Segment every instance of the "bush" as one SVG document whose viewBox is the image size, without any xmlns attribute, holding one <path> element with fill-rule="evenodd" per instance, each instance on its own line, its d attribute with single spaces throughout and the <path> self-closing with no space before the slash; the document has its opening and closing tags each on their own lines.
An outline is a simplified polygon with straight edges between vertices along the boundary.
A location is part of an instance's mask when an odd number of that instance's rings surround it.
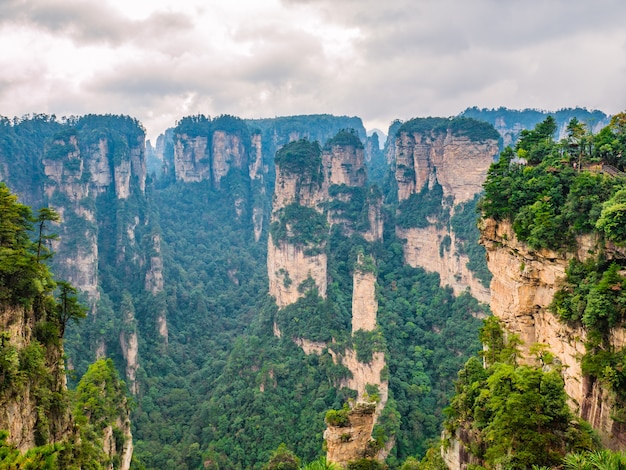
<svg viewBox="0 0 626 470">
<path fill-rule="evenodd" d="M 325 417 L 326 423 L 331 426 L 338 427 L 346 427 L 350 426 L 350 421 L 349 417 L 350 411 L 349 407 L 346 403 L 341 410 L 328 410 Z"/>
</svg>

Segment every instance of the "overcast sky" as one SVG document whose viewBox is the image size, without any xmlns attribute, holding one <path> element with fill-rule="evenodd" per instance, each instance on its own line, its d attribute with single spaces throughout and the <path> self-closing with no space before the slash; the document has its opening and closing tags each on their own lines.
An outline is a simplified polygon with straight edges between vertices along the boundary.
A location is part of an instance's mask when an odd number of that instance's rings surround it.
<svg viewBox="0 0 626 470">
<path fill-rule="evenodd" d="M 361 117 L 368 129 L 376 127 L 386 131 L 392 119 L 455 115 L 468 106 L 553 109 L 582 106 L 612 114 L 626 110 L 626 0 L 331 0 L 0 0 L 0 114 L 10 117 L 33 113 L 50 113 L 59 116 L 98 113 L 128 114 L 142 121 L 152 139 L 183 116 L 201 113 L 212 116 L 227 114 L 250 118 L 319 113 Z"/>
</svg>

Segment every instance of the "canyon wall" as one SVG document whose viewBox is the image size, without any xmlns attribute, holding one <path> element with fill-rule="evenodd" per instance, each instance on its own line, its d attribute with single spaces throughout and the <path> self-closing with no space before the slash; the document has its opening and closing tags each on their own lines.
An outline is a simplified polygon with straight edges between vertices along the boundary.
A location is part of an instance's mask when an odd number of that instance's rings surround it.
<svg viewBox="0 0 626 470">
<path fill-rule="evenodd" d="M 426 203 L 417 199 L 429 197 L 424 194 L 440 188 L 442 215 L 428 217 L 424 222 L 412 224 L 411 220 L 396 227 L 396 235 L 406 241 L 404 248 L 406 262 L 413 267 L 420 266 L 428 271 L 439 272 L 442 285 L 450 285 L 457 295 L 469 288 L 474 297 L 487 304 L 489 300 L 489 291 L 467 266 L 469 258 L 458 250 L 455 235 L 443 218 L 453 217 L 459 204 L 467 203 L 480 193 L 489 167 L 498 152 L 498 140 L 492 137 L 476 139 L 471 136 L 452 131 L 449 127 L 445 130 L 435 128 L 429 129 L 411 130 L 411 126 L 401 126 L 394 140 L 395 154 L 395 178 L 398 190 L 399 211 L 409 211 L 411 207 Z M 444 239 L 449 242 L 443 246 Z"/>
<path fill-rule="evenodd" d="M 481 242 L 487 249 L 489 268 L 494 275 L 491 285 L 491 308 L 494 314 L 501 319 L 509 332 L 517 334 L 523 342 L 522 355 L 525 361 L 534 362 L 530 349 L 536 343 L 545 344 L 563 367 L 561 371 L 572 410 L 590 423 L 597 430 L 606 446 L 617 449 L 626 446 L 626 426 L 612 419 L 614 402 L 605 386 L 582 374 L 580 360 L 585 353 L 586 332 L 584 328 L 565 324 L 547 309 L 560 286 L 559 282 L 565 278 L 565 271 L 571 259 L 583 261 L 599 253 L 598 240 L 590 236 L 580 237 L 575 251 L 557 253 L 550 250 L 533 250 L 517 240 L 510 223 L 486 219 L 481 225 Z M 608 259 L 626 259 L 626 248 L 613 246 L 609 242 L 604 251 Z M 610 341 L 615 349 L 626 347 L 626 338 L 622 328 L 612 330 Z"/>
</svg>

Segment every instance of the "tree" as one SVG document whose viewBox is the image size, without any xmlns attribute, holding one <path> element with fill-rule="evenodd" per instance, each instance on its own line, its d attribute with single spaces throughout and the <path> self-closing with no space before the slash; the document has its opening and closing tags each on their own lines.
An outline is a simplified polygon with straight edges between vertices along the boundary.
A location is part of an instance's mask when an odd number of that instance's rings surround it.
<svg viewBox="0 0 626 470">
<path fill-rule="evenodd" d="M 597 229 L 604 232 L 605 236 L 610 240 L 617 242 L 621 242 L 626 241 L 626 188 L 616 192 L 612 198 L 604 203 L 601 214 L 596 224 Z"/>
<path fill-rule="evenodd" d="M 58 300 L 55 311 L 59 327 L 61 337 L 63 337 L 66 326 L 69 320 L 77 321 L 86 317 L 86 308 L 80 304 L 76 295 L 78 290 L 69 283 L 65 281 L 58 281 L 57 283 L 59 291 Z"/>
<path fill-rule="evenodd" d="M 277 449 L 273 453 L 268 463 L 263 468 L 263 470 L 299 470 L 300 464 L 300 459 L 291 451 L 287 447 L 284 443 L 281 443 Z"/>
<path fill-rule="evenodd" d="M 567 145 L 574 155 L 577 156 L 577 168 L 579 173 L 580 171 L 584 160 L 583 157 L 588 157 L 589 154 L 586 148 L 587 145 L 591 140 L 586 129 L 584 124 L 578 121 L 579 120 L 575 117 L 569 121 L 567 128 L 568 135 L 567 140 Z"/>
<path fill-rule="evenodd" d="M 54 254 L 46 246 L 47 243 L 58 238 L 58 234 L 46 234 L 48 228 L 47 226 L 49 222 L 60 222 L 60 215 L 54 210 L 45 206 L 44 208 L 39 209 L 37 218 L 35 220 L 38 227 L 37 250 L 36 259 L 37 263 L 52 256 Z"/>
</svg>

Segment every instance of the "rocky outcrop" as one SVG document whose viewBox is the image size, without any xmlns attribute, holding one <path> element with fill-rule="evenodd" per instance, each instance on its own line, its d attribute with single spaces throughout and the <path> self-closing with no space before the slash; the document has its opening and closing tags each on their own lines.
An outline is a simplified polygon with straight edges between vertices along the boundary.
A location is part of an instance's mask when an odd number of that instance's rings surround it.
<svg viewBox="0 0 626 470">
<path fill-rule="evenodd" d="M 470 201 L 481 191 L 489 167 L 498 151 L 498 143 L 496 139 L 473 140 L 469 137 L 450 131 L 405 131 L 401 129 L 394 142 L 395 150 L 395 177 L 398 188 L 398 201 L 405 201 L 427 189 L 431 190 L 438 184 L 443 192 L 441 204 L 449 215 L 453 215 L 455 206 Z M 407 241 L 404 248 L 406 262 L 413 267 L 421 266 L 428 271 L 440 273 L 441 285 L 450 285 L 458 295 L 469 287 L 473 296 L 483 302 L 489 302 L 489 292 L 466 266 L 468 259 L 465 255 L 458 252 L 452 231 L 439 221 L 432 219 L 426 228 L 396 227 L 396 236 Z M 442 246 L 443 239 L 453 242 Z"/>
<path fill-rule="evenodd" d="M 366 403 L 357 403 L 348 415 L 348 423 L 341 426 L 328 425 L 324 435 L 327 448 L 327 461 L 334 463 L 343 468 L 351 461 L 365 457 L 375 457 L 377 450 L 372 444 L 371 434 L 375 422 L 374 411 L 374 404 Z"/>
<path fill-rule="evenodd" d="M 53 344 L 43 348 L 45 376 L 33 376 L 22 371 L 19 378 L 17 369 L 20 365 L 20 353 L 28 350 L 32 351 L 40 346 L 33 336 L 35 325 L 35 316 L 32 310 L 17 306 L 1 305 L 0 310 L 0 352 L 3 362 L 3 366 L 0 372 L 0 428 L 8 432 L 7 441 L 22 452 L 41 444 L 42 439 L 51 443 L 60 442 L 69 438 L 73 431 L 73 420 L 68 410 L 59 403 L 59 409 L 54 408 L 45 398 L 50 394 L 57 394 L 62 397 L 66 389 L 66 381 L 62 346 Z"/>
<path fill-rule="evenodd" d="M 199 136 L 191 137 L 185 134 L 180 135 L 176 135 L 174 143 L 174 165 L 176 180 L 187 182 L 197 182 L 210 179 L 211 173 L 209 149 L 207 148 L 208 136 Z"/>
<path fill-rule="evenodd" d="M 114 424 L 108 425 L 102 430 L 103 448 L 107 456 L 112 457 L 117 457 L 119 460 L 119 466 L 115 466 L 112 462 L 107 465 L 107 470 L 112 470 L 116 469 L 123 470 L 129 470 L 131 465 L 132 457 L 134 448 L 133 444 L 130 419 L 118 417 Z M 123 439 L 119 448 L 118 447 L 119 443 L 115 436 L 114 430 L 121 432 Z"/>
<path fill-rule="evenodd" d="M 455 233 L 444 227 L 439 227 L 435 225 L 431 225 L 425 228 L 412 228 L 408 229 L 396 228 L 396 236 L 407 241 L 404 247 L 405 262 L 414 267 L 420 266 L 429 271 L 439 273 L 442 285 L 449 285 L 457 296 L 469 289 L 470 293 L 478 300 L 488 304 L 490 300 L 490 292 L 467 266 L 469 259 L 466 254 L 458 254 Z M 442 247 L 442 243 L 445 237 L 449 237 L 450 243 Z"/>
<path fill-rule="evenodd" d="M 420 191 L 433 175 L 443 188 L 444 198 L 453 197 L 455 205 L 472 199 L 476 193 L 480 192 L 488 169 L 499 149 L 497 140 L 491 139 L 480 141 L 472 141 L 469 137 L 457 135 L 449 130 L 445 133 L 401 132 L 396 142 L 396 179 L 398 186 L 398 201 L 406 200 L 410 195 Z"/>
<path fill-rule="evenodd" d="M 387 366 L 383 352 L 374 352 L 370 361 L 366 363 L 359 361 L 356 351 L 347 347 L 344 352 L 340 354 L 330 350 L 334 362 L 342 364 L 350 370 L 351 376 L 342 380 L 340 385 L 357 391 L 357 398 L 349 414 L 349 427 L 338 427 L 328 423 L 324 436 L 327 448 L 327 460 L 343 466 L 349 462 L 364 457 L 376 458 L 383 461 L 387 456 L 390 449 L 373 446 L 372 435 L 373 429 L 388 400 L 388 381 L 381 378 L 383 369 Z M 376 275 L 370 270 L 356 268 L 353 277 L 352 316 L 352 331 L 374 331 L 377 325 L 376 319 L 378 306 L 375 294 Z M 370 397 L 367 389 L 369 385 L 377 390 L 377 397 Z M 358 265 L 362 265 L 364 256 L 360 255 Z"/>
<path fill-rule="evenodd" d="M 358 137 L 345 131 L 349 143 L 331 143 L 322 153 L 317 146 L 306 141 L 295 142 L 283 148 L 277 158 L 275 191 L 273 201 L 272 221 L 278 223 L 286 207 L 293 205 L 305 207 L 326 215 L 329 225 L 340 225 L 347 236 L 359 231 L 368 241 L 382 240 L 382 199 L 380 195 L 370 192 L 365 188 L 366 178 L 363 146 L 359 144 Z M 305 294 L 299 285 L 310 277 L 314 280 L 320 295 L 325 298 L 326 292 L 327 257 L 323 250 L 323 243 L 313 246 L 292 243 L 286 240 L 276 240 L 270 235 L 268 245 L 268 273 L 270 280 L 270 294 L 276 298 L 279 308 L 289 305 Z M 353 213 L 354 197 L 362 197 L 364 206 L 358 208 L 358 214 Z M 357 224 L 362 210 L 368 223 L 365 228 Z M 310 152 L 306 158 L 301 158 L 299 152 Z M 287 232 L 291 232 L 291 226 L 287 224 Z"/>
<path fill-rule="evenodd" d="M 154 234 L 152 237 L 152 246 L 153 244 L 152 254 L 149 258 L 149 266 L 145 276 L 145 289 L 155 295 L 163 291 L 164 287 L 163 268 L 163 261 L 161 255 L 161 239 L 159 234 Z"/>
<path fill-rule="evenodd" d="M 354 273 L 353 278 L 352 313 L 352 332 L 359 330 L 370 331 L 374 330 L 376 326 L 376 316 L 378 308 L 378 303 L 376 297 L 376 291 L 375 287 L 376 281 L 376 276 L 374 272 L 368 271 L 362 271 L 357 269 Z"/>
<path fill-rule="evenodd" d="M 63 222 L 60 227 L 59 240 L 53 247 L 57 253 L 55 261 L 56 268 L 59 274 L 88 295 L 93 307 L 99 298 L 98 269 L 100 258 L 98 243 L 98 221 L 102 218 L 97 212 L 95 201 L 99 196 L 106 193 L 111 194 L 119 201 L 128 199 L 133 191 L 143 194 L 145 187 L 146 174 L 143 133 L 139 133 L 136 139 L 129 138 L 123 145 L 112 137 L 102 136 L 94 141 L 78 132 L 70 132 L 66 136 L 57 138 L 47 149 L 42 162 L 45 176 L 44 193 L 51 204 L 60 214 Z M 130 234 L 129 238 L 133 239 L 135 234 Z"/>
<path fill-rule="evenodd" d="M 214 186 L 219 189 L 222 178 L 227 175 L 231 168 L 239 168 L 237 169 L 247 168 L 248 162 L 248 156 L 244 144 L 240 135 L 227 133 L 225 131 L 215 130 L 212 136 L 212 178 Z"/>
<path fill-rule="evenodd" d="M 306 254 L 306 248 L 280 241 L 277 246 L 270 237 L 268 244 L 268 256 L 267 261 L 269 281 L 269 293 L 275 298 L 278 307 L 284 307 L 297 301 L 304 293 L 300 287 L 303 282 L 310 278 L 314 280 L 320 296 L 325 297 L 327 286 L 327 257 L 326 253 Z"/>
<path fill-rule="evenodd" d="M 571 259 L 584 260 L 598 253 L 597 240 L 590 236 L 579 237 L 576 251 L 558 253 L 548 250 L 533 250 L 517 240 L 510 223 L 485 219 L 481 227 L 481 242 L 487 249 L 489 268 L 494 275 L 491 285 L 491 308 L 494 314 L 503 321 L 508 331 L 517 334 L 523 340 L 522 353 L 526 361 L 534 361 L 529 349 L 536 343 L 546 344 L 562 366 L 562 374 L 573 411 L 591 423 L 600 434 L 605 444 L 613 448 L 622 448 L 626 443 L 626 428 L 611 418 L 613 401 L 600 383 L 584 376 L 581 370 L 580 359 L 585 352 L 586 330 L 582 328 L 563 323 L 550 312 L 548 308 Z M 611 342 L 617 350 L 626 346 L 623 330 L 617 328 L 612 334 Z M 626 250 L 609 246 L 604 252 L 609 257 L 626 258 Z"/>
<path fill-rule="evenodd" d="M 351 187 L 361 187 L 365 186 L 366 180 L 366 174 L 364 158 L 364 150 L 362 145 L 342 144 L 331 144 L 329 149 L 323 151 L 323 163 L 325 171 L 328 176 L 327 180 L 329 185 L 345 185 Z"/>
</svg>

